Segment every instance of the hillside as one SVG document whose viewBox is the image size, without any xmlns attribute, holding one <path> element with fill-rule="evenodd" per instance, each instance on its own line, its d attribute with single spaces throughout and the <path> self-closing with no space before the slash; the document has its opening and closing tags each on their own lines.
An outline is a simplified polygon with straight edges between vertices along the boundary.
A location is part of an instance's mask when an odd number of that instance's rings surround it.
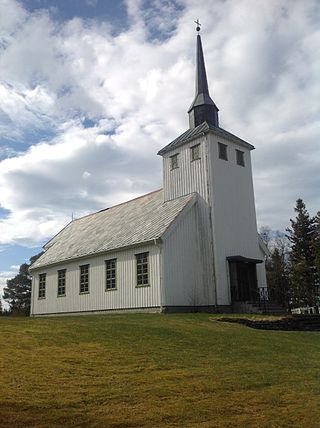
<svg viewBox="0 0 320 428">
<path fill-rule="evenodd" d="M 136 314 L 130 315 L 90 316 L 36 319 L 0 317 L 0 427 L 232 427 L 320 427 L 320 333 L 282 332 L 255 330 L 241 325 L 215 322 L 212 314 L 187 314 L 175 315 Z"/>
</svg>

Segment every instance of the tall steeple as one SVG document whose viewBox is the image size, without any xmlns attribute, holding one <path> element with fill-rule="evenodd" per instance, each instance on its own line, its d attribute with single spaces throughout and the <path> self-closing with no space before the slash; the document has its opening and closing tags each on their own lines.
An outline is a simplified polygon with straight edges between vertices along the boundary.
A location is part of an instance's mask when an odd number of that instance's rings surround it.
<svg viewBox="0 0 320 428">
<path fill-rule="evenodd" d="M 200 30 L 200 24 L 198 20 L 194 22 L 197 24 L 196 31 L 198 32 L 197 37 L 196 60 L 196 79 L 195 98 L 188 112 L 189 116 L 189 125 L 191 129 L 196 127 L 205 121 L 210 125 L 217 127 L 219 126 L 218 115 L 219 110 L 211 98 L 209 94 L 205 65 L 201 39 L 199 32 Z"/>
</svg>

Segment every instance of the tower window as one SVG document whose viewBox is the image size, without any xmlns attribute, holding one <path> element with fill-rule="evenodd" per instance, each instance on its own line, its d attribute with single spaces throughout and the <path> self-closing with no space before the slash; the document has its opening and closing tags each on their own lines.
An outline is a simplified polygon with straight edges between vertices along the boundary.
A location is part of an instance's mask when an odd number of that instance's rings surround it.
<svg viewBox="0 0 320 428">
<path fill-rule="evenodd" d="M 244 152 L 236 149 L 236 157 L 237 165 L 243 166 L 244 168 L 245 164 L 244 157 Z"/>
<path fill-rule="evenodd" d="M 200 159 L 200 144 L 198 144 L 190 148 L 191 152 L 191 161 L 194 161 Z"/>
<path fill-rule="evenodd" d="M 175 169 L 179 167 L 178 162 L 178 154 L 176 154 L 170 157 L 171 161 L 171 170 Z"/>
<path fill-rule="evenodd" d="M 218 144 L 219 152 L 219 158 L 224 160 L 227 161 L 228 159 L 227 149 L 227 145 L 219 142 Z"/>
</svg>

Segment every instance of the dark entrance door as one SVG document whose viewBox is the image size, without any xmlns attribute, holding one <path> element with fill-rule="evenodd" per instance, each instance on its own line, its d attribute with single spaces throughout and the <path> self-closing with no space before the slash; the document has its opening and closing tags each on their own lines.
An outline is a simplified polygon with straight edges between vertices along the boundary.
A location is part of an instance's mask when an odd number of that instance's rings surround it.
<svg viewBox="0 0 320 428">
<path fill-rule="evenodd" d="M 252 262 L 234 261 L 229 261 L 230 282 L 231 286 L 231 297 L 233 302 L 248 302 L 257 300 L 257 285 L 256 264 Z"/>
</svg>

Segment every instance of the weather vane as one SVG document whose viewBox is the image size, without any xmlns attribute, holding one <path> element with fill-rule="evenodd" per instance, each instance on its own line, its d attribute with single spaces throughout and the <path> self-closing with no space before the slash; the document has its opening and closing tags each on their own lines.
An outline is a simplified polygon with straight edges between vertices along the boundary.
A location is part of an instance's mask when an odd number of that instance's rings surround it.
<svg viewBox="0 0 320 428">
<path fill-rule="evenodd" d="M 199 32 L 201 28 L 200 29 L 201 24 L 200 23 L 198 18 L 196 21 L 193 22 L 197 24 L 196 31 Z"/>
</svg>

